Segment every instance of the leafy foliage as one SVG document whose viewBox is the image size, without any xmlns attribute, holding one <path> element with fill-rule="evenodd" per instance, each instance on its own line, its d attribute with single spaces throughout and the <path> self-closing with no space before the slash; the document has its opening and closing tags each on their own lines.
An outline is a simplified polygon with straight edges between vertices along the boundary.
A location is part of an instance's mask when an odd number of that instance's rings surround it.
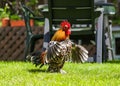
<svg viewBox="0 0 120 86">
<path fill-rule="evenodd" d="M 4 12 L 6 12 L 5 10 L 6 6 L 6 3 L 8 5 L 9 9 L 8 11 L 7 9 L 7 13 L 4 13 L 2 14 L 6 14 L 4 16 L 10 15 L 9 16 L 10 18 L 15 19 L 17 18 L 18 20 L 19 17 L 22 18 L 22 12 L 20 4 L 20 2 L 25 5 L 29 7 L 30 9 L 34 10 L 34 13 L 38 15 L 41 15 L 39 9 L 38 11 L 38 7 L 39 3 L 43 0 L 1 0 L 0 7 L 0 12 L 1 14 L 1 9 L 4 9 Z M 9 13 L 8 12 L 9 10 Z M 16 16 L 17 15 L 19 16 Z M 2 17 L 2 16 L 1 15 L 1 17 Z M 11 17 L 11 16 L 12 16 L 13 17 Z"/>
<path fill-rule="evenodd" d="M 0 19 L 3 18 L 7 18 L 5 17 L 9 18 L 10 14 L 9 7 L 7 3 L 4 8 L 0 8 Z"/>
</svg>

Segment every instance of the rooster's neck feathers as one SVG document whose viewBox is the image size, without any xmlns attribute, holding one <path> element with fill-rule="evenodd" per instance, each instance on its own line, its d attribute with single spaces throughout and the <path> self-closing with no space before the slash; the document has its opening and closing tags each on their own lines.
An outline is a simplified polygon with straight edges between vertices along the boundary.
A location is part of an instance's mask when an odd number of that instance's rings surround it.
<svg viewBox="0 0 120 86">
<path fill-rule="evenodd" d="M 54 41 L 60 41 L 58 42 L 63 41 L 68 38 L 69 38 L 69 35 L 66 35 L 65 31 L 61 28 L 57 31 L 56 31 L 51 40 Z"/>
</svg>

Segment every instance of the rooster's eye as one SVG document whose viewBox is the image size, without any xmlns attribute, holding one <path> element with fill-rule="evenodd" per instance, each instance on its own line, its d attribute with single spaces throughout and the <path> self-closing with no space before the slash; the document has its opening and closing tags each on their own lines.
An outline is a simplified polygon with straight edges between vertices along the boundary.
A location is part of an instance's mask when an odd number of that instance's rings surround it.
<svg viewBox="0 0 120 86">
<path fill-rule="evenodd" d="M 67 29 L 67 27 L 64 27 L 64 29 Z"/>
<path fill-rule="evenodd" d="M 64 27 L 65 32 L 67 29 L 68 31 L 68 27 Z"/>
</svg>

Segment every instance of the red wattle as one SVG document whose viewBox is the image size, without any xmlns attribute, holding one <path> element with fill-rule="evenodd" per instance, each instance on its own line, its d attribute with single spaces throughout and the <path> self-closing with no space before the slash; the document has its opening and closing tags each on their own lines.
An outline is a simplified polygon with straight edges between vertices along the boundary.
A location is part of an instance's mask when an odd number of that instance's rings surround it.
<svg viewBox="0 0 120 86">
<path fill-rule="evenodd" d="M 65 33 L 67 34 L 65 35 L 70 35 L 71 34 L 71 30 L 69 28 Z"/>
</svg>

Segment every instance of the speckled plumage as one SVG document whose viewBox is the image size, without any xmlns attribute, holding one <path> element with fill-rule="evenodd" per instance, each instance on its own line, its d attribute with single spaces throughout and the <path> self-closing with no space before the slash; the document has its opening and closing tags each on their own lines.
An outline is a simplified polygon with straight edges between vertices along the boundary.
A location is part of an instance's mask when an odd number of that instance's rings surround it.
<svg viewBox="0 0 120 86">
<path fill-rule="evenodd" d="M 60 72 L 60 71 L 62 68 L 66 60 L 70 59 L 74 61 L 75 62 L 80 62 L 82 63 L 86 61 L 88 57 L 88 52 L 85 48 L 80 45 L 78 45 L 72 42 L 71 40 L 67 39 L 67 40 L 59 42 L 55 41 L 50 41 L 49 46 L 49 47 L 46 54 L 47 56 L 48 65 L 49 65 L 48 71 L 51 72 Z M 77 61 L 74 60 L 77 59 Z"/>
</svg>

